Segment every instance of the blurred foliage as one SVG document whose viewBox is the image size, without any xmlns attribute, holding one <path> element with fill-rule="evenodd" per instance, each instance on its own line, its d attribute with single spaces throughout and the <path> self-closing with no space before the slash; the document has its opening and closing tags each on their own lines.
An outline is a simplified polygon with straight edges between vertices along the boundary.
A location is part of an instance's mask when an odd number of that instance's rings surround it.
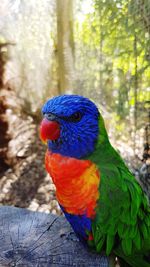
<svg viewBox="0 0 150 267">
<path fill-rule="evenodd" d="M 138 1 L 123 1 L 125 0 L 104 1 L 97 0 L 92 3 L 93 7 L 89 13 L 84 18 L 83 22 L 76 20 L 76 43 L 78 56 L 76 62 L 79 79 L 81 81 L 83 88 L 91 93 L 99 90 L 100 99 L 102 99 L 104 104 L 117 112 L 121 119 L 125 119 L 129 114 L 131 109 L 135 104 L 134 94 L 135 86 L 135 75 L 137 75 L 138 83 L 138 88 L 136 88 L 138 93 L 138 101 L 148 100 L 149 95 L 150 77 L 150 57 L 149 44 L 150 40 L 149 36 L 150 32 L 150 1 L 149 4 L 149 16 L 146 17 L 149 21 L 149 25 L 142 30 L 143 25 L 142 18 L 138 19 L 137 15 L 138 11 Z M 136 35 L 137 48 L 136 55 L 134 45 Z M 137 73 L 135 73 L 135 62 L 137 59 Z M 82 78 L 80 74 L 82 72 L 84 78 Z"/>
<path fill-rule="evenodd" d="M 16 91 L 19 96 L 25 99 L 28 109 L 33 112 L 37 112 L 45 99 L 61 92 L 60 87 L 59 48 L 61 47 L 58 40 L 65 40 L 63 45 L 64 49 L 61 53 L 64 57 L 64 62 L 67 62 L 67 72 L 61 73 L 65 77 L 72 80 L 73 88 L 67 89 L 67 93 L 75 92 L 93 98 L 96 102 L 110 114 L 109 120 L 114 124 L 113 135 L 122 137 L 123 133 L 129 138 L 128 134 L 132 135 L 134 143 L 139 140 L 137 134 L 138 130 L 144 129 L 146 123 L 148 123 L 148 108 L 150 96 L 150 0 L 76 0 L 73 7 L 74 19 L 70 24 L 73 29 L 62 31 L 62 37 L 58 38 L 58 21 L 60 21 L 56 6 L 56 1 L 47 0 L 43 1 L 29 0 L 31 1 L 19 0 L 2 0 L 0 14 L 1 18 L 0 23 L 0 34 L 7 40 L 16 44 L 9 49 L 10 58 L 8 62 L 5 77 L 5 82 Z M 63 22 L 65 26 L 68 18 L 72 21 L 71 17 L 66 15 Z M 69 44 L 70 37 L 64 38 L 70 31 L 73 35 Z M 58 5 L 63 0 L 57 0 Z M 71 74 L 74 69 L 74 75 Z"/>
<path fill-rule="evenodd" d="M 114 113 L 116 134 L 116 137 L 125 133 L 128 138 L 132 131 L 134 144 L 137 130 L 143 128 L 148 121 L 148 102 L 150 99 L 150 0 L 96 0 L 92 0 L 90 11 L 83 16 L 83 4 L 86 1 L 80 1 L 79 9 L 80 13 L 75 22 L 76 34 L 75 38 L 76 44 L 76 66 L 78 81 L 76 89 L 79 94 L 82 87 L 85 94 L 89 95 L 102 104 L 106 106 L 107 110 Z"/>
<path fill-rule="evenodd" d="M 51 68 L 53 53 L 53 40 L 51 36 L 54 29 L 55 29 L 53 21 L 54 13 L 54 5 L 47 0 L 43 1 L 29 0 L 31 1 L 19 0 L 3 0 L 1 3 L 0 18 L 1 16 L 0 25 L 0 33 L 8 40 L 14 43 L 14 47 L 10 48 L 10 59 L 7 65 L 5 80 L 10 87 L 15 89 L 19 96 L 25 99 L 32 111 L 36 111 L 40 104 L 49 92 L 48 86 L 51 81 Z"/>
</svg>

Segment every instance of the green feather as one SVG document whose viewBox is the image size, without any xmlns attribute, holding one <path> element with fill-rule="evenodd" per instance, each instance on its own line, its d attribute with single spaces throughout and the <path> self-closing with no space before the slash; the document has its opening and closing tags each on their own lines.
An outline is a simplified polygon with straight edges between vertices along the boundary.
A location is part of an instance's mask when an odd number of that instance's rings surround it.
<svg viewBox="0 0 150 267">
<path fill-rule="evenodd" d="M 112 248 L 114 244 L 114 241 L 115 235 L 107 235 L 106 246 L 106 255 L 108 256 L 111 252 Z"/>
<path fill-rule="evenodd" d="M 132 240 L 130 239 L 123 239 L 122 242 L 122 248 L 125 255 L 130 255 L 131 254 L 132 246 Z"/>
<path fill-rule="evenodd" d="M 150 263 L 146 259 L 144 255 L 148 255 L 150 252 L 150 211 L 147 199 L 144 194 L 140 186 L 119 155 L 110 144 L 107 133 L 105 128 L 103 119 L 100 114 L 99 124 L 100 134 L 94 152 L 85 159 L 90 160 L 96 164 L 100 173 L 99 198 L 96 209 L 96 216 L 92 222 L 92 229 L 95 249 L 99 252 L 103 249 L 108 256 L 113 251 L 129 265 L 133 267 L 150 267 Z"/>
<path fill-rule="evenodd" d="M 133 240 L 134 243 L 137 249 L 140 250 L 141 248 L 141 238 L 140 233 L 138 230 L 137 233 Z"/>
<path fill-rule="evenodd" d="M 101 251 L 103 245 L 105 240 L 105 236 L 103 236 L 99 241 L 96 247 L 96 251 L 99 252 Z"/>
</svg>

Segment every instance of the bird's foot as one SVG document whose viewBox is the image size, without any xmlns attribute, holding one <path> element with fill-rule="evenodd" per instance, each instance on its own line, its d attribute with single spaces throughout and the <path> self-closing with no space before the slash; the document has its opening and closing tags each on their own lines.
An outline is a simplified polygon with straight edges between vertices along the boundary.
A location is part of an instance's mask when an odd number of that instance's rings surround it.
<svg viewBox="0 0 150 267">
<path fill-rule="evenodd" d="M 69 241 L 79 242 L 79 240 L 75 233 L 72 231 L 70 232 L 61 234 L 61 238 L 62 237 L 66 236 L 64 237 Z"/>
</svg>

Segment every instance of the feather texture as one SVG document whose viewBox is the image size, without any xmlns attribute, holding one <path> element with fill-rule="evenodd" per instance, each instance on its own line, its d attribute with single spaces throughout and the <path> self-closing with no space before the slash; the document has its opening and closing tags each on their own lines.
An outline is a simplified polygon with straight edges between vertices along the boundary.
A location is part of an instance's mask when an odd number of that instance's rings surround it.
<svg viewBox="0 0 150 267">
<path fill-rule="evenodd" d="M 54 142 L 48 139 L 48 151 L 45 158 L 46 168 L 50 174 L 56 186 L 56 195 L 59 203 L 65 215 L 82 242 L 86 242 L 98 252 L 104 251 L 108 255 L 113 252 L 122 259 L 122 266 L 143 267 L 150 267 L 149 255 L 150 253 L 150 210 L 148 201 L 140 186 L 119 155 L 111 145 L 108 138 L 103 119 L 96 106 L 88 99 L 80 96 L 64 95 L 49 100 L 43 107 L 43 112 L 46 116 L 55 118 L 60 128 L 60 137 Z"/>
<path fill-rule="evenodd" d="M 94 238 L 96 248 L 99 252 L 99 247 L 105 250 L 108 256 L 112 251 L 115 251 L 117 255 L 123 257 L 132 267 L 139 266 L 150 266 L 150 264 L 145 259 L 146 253 L 150 253 L 150 211 L 147 199 L 138 183 L 128 169 L 119 155 L 110 144 L 105 130 L 103 130 L 105 137 L 99 138 L 96 149 L 88 158 L 96 164 L 101 174 L 101 182 L 99 188 L 100 196 L 96 210 L 96 216 L 92 223 L 92 231 Z M 100 118 L 99 126 L 103 124 L 103 119 Z M 138 258 L 143 265 L 138 265 Z M 147 248 L 145 250 L 145 244 L 147 244 Z M 132 263 L 133 259 L 134 256 L 134 264 Z"/>
</svg>

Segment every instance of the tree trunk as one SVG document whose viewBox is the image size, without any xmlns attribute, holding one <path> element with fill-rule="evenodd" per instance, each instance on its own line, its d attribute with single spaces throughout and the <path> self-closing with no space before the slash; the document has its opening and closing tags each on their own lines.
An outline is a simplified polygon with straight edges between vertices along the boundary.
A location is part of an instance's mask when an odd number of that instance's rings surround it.
<svg viewBox="0 0 150 267">
<path fill-rule="evenodd" d="M 8 55 L 7 47 L 8 45 L 12 45 L 12 43 L 6 42 L 4 43 L 0 43 L 0 177 L 7 168 L 8 168 L 7 160 L 8 144 L 10 140 L 10 136 L 8 133 L 8 122 L 6 116 L 6 111 L 8 108 L 7 101 L 4 92 L 1 90 L 3 89 L 5 84 L 4 83 L 5 65 L 7 61 Z"/>
<path fill-rule="evenodd" d="M 90 251 L 82 245 L 76 237 L 66 220 L 63 216 L 57 216 L 40 212 L 32 212 L 28 210 L 12 207 L 4 206 L 0 208 L 0 231 L 1 235 L 0 240 L 0 267 L 37 267 L 35 266 L 44 267 L 59 267 L 64 266 L 69 267 L 73 266 L 92 267 L 108 267 L 108 258 Z"/>
<path fill-rule="evenodd" d="M 58 61 L 58 65 L 59 93 L 62 93 L 67 90 L 72 90 L 73 88 L 73 76 L 74 72 L 73 63 L 73 52 L 74 48 L 73 33 L 73 0 L 57 0 L 57 37 Z"/>
</svg>

